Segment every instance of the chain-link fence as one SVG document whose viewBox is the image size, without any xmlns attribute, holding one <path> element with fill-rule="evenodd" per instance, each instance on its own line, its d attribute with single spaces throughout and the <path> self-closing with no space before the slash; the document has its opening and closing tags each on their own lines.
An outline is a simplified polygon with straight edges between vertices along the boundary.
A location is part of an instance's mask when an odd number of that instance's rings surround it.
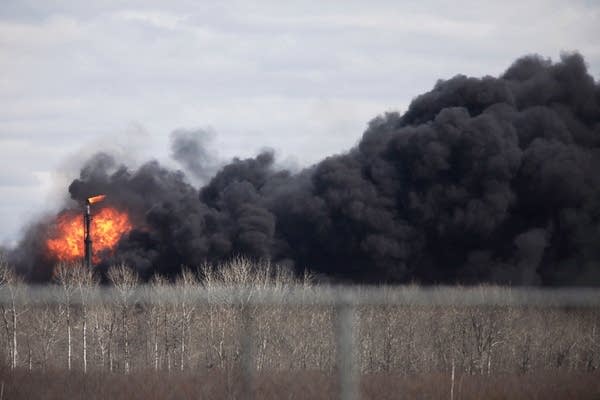
<svg viewBox="0 0 600 400">
<path fill-rule="evenodd" d="M 198 369 L 201 361 L 224 368 L 234 365 L 241 370 L 239 398 L 252 398 L 256 374 L 271 369 L 323 369 L 337 376 L 339 398 L 360 399 L 361 375 L 375 371 L 451 371 L 452 377 L 450 392 L 454 397 L 454 376 L 457 368 L 466 373 L 488 374 L 513 368 L 521 372 L 534 369 L 538 365 L 572 370 L 600 368 L 600 290 L 581 288 L 560 289 L 481 287 L 325 287 L 321 286 L 251 287 L 208 287 L 164 284 L 114 287 L 80 286 L 63 287 L 52 285 L 40 287 L 9 285 L 0 288 L 0 303 L 3 313 L 3 350 L 6 363 L 13 367 L 44 368 L 52 358 L 68 358 L 67 368 L 102 368 L 128 373 L 136 368 Z M 41 337 L 37 343 L 32 332 Z"/>
</svg>

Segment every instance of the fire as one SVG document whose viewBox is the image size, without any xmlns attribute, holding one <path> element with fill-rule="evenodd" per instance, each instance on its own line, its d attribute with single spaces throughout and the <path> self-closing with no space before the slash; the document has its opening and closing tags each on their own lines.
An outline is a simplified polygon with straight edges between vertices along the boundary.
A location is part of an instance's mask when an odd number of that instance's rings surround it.
<svg viewBox="0 0 600 400">
<path fill-rule="evenodd" d="M 87 200 L 89 204 L 94 204 L 99 202 L 103 200 L 107 196 L 105 195 L 99 195 L 88 198 Z"/>
<path fill-rule="evenodd" d="M 111 253 L 121 237 L 132 229 L 132 226 L 127 213 L 119 211 L 113 208 L 105 207 L 94 213 L 91 223 L 91 235 L 93 242 L 93 262 L 97 264 L 100 260 L 100 254 L 107 251 Z M 70 213 L 59 216 L 51 238 L 47 240 L 47 247 L 50 253 L 56 258 L 61 261 L 72 261 L 84 258 L 84 246 L 83 242 L 84 236 L 83 217 L 78 213 Z M 95 198 L 104 196 L 97 196 L 89 199 L 90 201 Z M 102 199 L 94 201 L 95 202 L 102 201 Z"/>
</svg>

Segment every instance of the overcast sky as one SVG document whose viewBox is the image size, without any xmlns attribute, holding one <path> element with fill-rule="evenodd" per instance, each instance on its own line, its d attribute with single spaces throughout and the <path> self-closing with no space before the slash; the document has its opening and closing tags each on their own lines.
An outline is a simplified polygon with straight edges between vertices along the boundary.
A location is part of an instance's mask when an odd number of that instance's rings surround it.
<svg viewBox="0 0 600 400">
<path fill-rule="evenodd" d="M 432 87 L 438 79 L 446 79 L 460 73 L 472 76 L 499 75 L 518 57 L 534 52 L 557 61 L 562 51 L 581 51 L 594 78 L 600 77 L 600 1 L 529 1 L 467 2 L 331 1 L 215 2 L 212 6 L 203 1 L 131 1 L 125 5 L 110 1 L 26 1 L 0 0 L 0 244 L 13 244 L 25 223 L 46 210 L 56 210 L 83 158 L 103 148 L 120 154 L 132 163 L 154 157 L 169 165 L 169 134 L 177 128 L 210 130 L 214 135 L 214 149 L 223 160 L 234 156 L 251 156 L 264 147 L 274 148 L 281 163 L 306 166 L 328 155 L 345 151 L 357 142 L 369 119 L 388 110 L 404 111 L 412 98 Z"/>
</svg>

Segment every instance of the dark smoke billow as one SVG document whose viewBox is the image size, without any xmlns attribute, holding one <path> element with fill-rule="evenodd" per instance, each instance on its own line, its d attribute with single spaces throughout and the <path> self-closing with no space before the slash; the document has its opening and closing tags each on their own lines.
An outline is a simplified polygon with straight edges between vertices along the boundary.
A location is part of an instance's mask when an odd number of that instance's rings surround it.
<svg viewBox="0 0 600 400">
<path fill-rule="evenodd" d="M 205 182 L 214 174 L 217 168 L 217 162 L 210 150 L 209 146 L 212 141 L 214 134 L 210 131 L 200 129 L 192 130 L 188 130 L 178 129 L 171 133 L 171 157 L 178 162 L 186 172 L 196 179 Z"/>
<path fill-rule="evenodd" d="M 432 90 L 414 99 L 405 115 L 390 113 L 372 120 L 358 145 L 345 154 L 332 156 L 298 173 L 277 169 L 270 151 L 249 159 L 236 159 L 221 168 L 200 190 L 188 184 L 183 172 L 169 170 L 152 160 L 133 171 L 102 152 L 89 160 L 68 189 L 72 198 L 81 203 L 92 194 L 105 193 L 109 202 L 130 213 L 136 228 L 120 241 L 116 254 L 103 265 L 122 260 L 132 265 L 146 277 L 155 272 L 174 274 L 184 265 L 193 266 L 241 255 L 269 260 L 301 270 L 307 267 L 336 279 L 366 282 L 472 283 L 477 282 L 556 285 L 561 284 L 600 285 L 600 87 L 588 73 L 582 56 L 572 53 L 554 64 L 535 55 L 519 59 L 500 77 L 469 78 L 461 75 L 437 83 Z M 41 250 L 35 246 L 43 231 L 40 224 L 31 229 L 13 255 L 21 269 L 39 280 L 47 276 L 49 268 Z M 181 132 L 173 136 L 173 155 L 198 177 L 204 178 L 202 167 L 208 157 L 196 135 Z"/>
</svg>

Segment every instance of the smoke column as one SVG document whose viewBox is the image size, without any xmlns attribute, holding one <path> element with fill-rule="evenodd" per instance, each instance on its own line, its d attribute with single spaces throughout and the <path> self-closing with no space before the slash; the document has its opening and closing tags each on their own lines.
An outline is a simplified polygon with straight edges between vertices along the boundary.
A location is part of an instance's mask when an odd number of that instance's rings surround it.
<svg viewBox="0 0 600 400">
<path fill-rule="evenodd" d="M 300 270 L 307 268 L 337 280 L 367 282 L 475 283 L 487 282 L 535 285 L 599 285 L 600 277 L 600 87 L 588 73 L 582 56 L 570 53 L 554 64 L 537 56 L 521 57 L 500 77 L 471 78 L 460 75 L 437 83 L 432 90 L 415 98 L 404 115 L 391 113 L 373 118 L 357 146 L 296 173 L 274 167 L 274 154 L 265 151 L 254 158 L 233 160 L 208 177 L 206 184 L 199 189 L 190 185 L 183 172 L 170 170 L 153 160 L 132 171 L 107 154 L 98 154 L 88 161 L 69 188 L 72 199 L 82 203 L 90 194 L 105 193 L 108 201 L 131 214 L 135 228 L 121 240 L 113 257 L 104 260 L 104 266 L 121 260 L 132 265 L 146 278 L 155 273 L 176 274 L 182 265 L 195 266 L 240 255 L 268 260 Z M 21 270 L 36 279 L 44 279 L 50 268 L 37 244 L 50 220 L 31 227 L 22 244 L 10 254 Z M 172 153 L 196 178 L 207 178 L 202 168 L 209 160 L 203 148 L 204 133 L 174 133 Z"/>
<path fill-rule="evenodd" d="M 212 155 L 209 147 L 212 141 L 214 135 L 210 131 L 198 129 L 196 130 L 187 130 L 179 129 L 171 133 L 171 157 L 180 164 L 184 170 L 189 173 L 192 177 L 203 182 L 207 181 L 216 172 L 217 166 L 217 161 Z"/>
</svg>

